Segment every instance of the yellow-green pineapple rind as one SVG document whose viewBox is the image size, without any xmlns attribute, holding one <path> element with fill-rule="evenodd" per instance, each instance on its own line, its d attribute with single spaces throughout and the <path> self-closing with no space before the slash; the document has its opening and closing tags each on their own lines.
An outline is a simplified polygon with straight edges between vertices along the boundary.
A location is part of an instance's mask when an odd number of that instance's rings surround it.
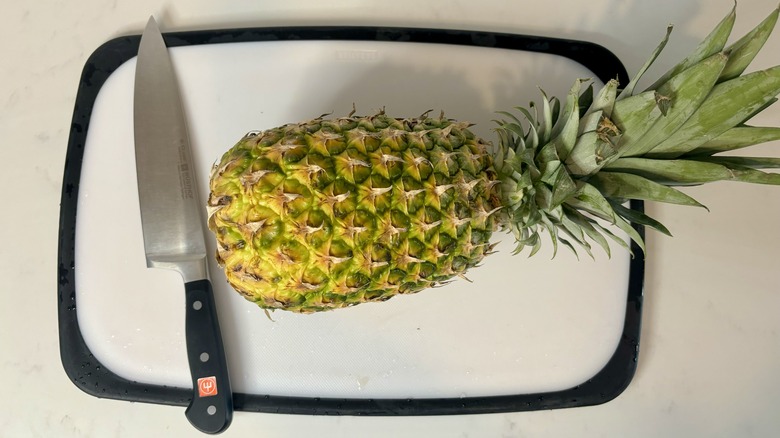
<svg viewBox="0 0 780 438">
<path fill-rule="evenodd" d="M 489 239 L 496 225 L 497 204 L 495 174 L 486 144 L 469 131 L 467 124 L 440 118 L 395 119 L 380 113 L 370 117 L 348 117 L 331 120 L 319 119 L 248 134 L 224 155 L 211 174 L 208 225 L 218 239 L 217 261 L 223 266 L 229 283 L 247 298 L 264 308 L 276 308 L 305 313 L 388 299 L 398 294 L 408 294 L 441 284 L 477 265 L 490 250 Z"/>
</svg>

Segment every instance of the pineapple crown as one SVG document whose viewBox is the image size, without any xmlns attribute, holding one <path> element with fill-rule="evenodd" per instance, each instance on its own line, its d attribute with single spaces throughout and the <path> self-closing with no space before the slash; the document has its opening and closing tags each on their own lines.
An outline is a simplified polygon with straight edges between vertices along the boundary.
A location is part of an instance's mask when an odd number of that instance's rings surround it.
<svg viewBox="0 0 780 438">
<path fill-rule="evenodd" d="M 642 92 L 635 92 L 637 84 L 668 42 L 672 27 L 633 79 L 622 89 L 616 80 L 610 80 L 595 96 L 592 84 L 583 89 L 587 80 L 578 79 L 563 102 L 542 92 L 541 106 L 530 103 L 529 109 L 517 107 L 517 113 L 499 112 L 504 118 L 496 121 L 499 142 L 494 153 L 494 165 L 501 181 L 500 189 L 503 200 L 502 222 L 517 238 L 516 254 L 529 246 L 531 256 L 541 247 L 540 231 L 547 230 L 557 253 L 558 242 L 577 253 L 576 245 L 592 256 L 590 239 L 610 254 L 607 237 L 629 249 L 629 244 L 608 229 L 612 225 L 623 231 L 644 250 L 644 240 L 631 224 L 645 225 L 670 236 L 668 229 L 658 221 L 641 212 L 627 208 L 624 202 L 634 199 L 703 207 L 699 202 L 674 187 L 724 180 L 780 185 L 780 175 L 759 170 L 780 167 L 779 158 L 722 156 L 718 154 L 757 144 L 780 139 L 780 128 L 748 126 L 748 120 L 775 102 L 780 91 L 780 66 L 742 75 L 767 40 L 778 18 L 777 8 L 753 30 L 727 47 L 727 43 L 737 12 L 733 9 L 692 53 Z"/>
</svg>

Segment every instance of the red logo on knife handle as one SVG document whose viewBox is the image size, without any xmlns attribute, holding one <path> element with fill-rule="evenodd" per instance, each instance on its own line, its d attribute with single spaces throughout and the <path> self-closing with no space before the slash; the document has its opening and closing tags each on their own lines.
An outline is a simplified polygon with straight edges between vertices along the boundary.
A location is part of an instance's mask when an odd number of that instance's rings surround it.
<svg viewBox="0 0 780 438">
<path fill-rule="evenodd" d="M 199 378 L 197 382 L 199 394 L 200 397 L 208 397 L 217 395 L 218 393 L 216 377 L 214 376 L 209 376 L 211 377 Z"/>
</svg>

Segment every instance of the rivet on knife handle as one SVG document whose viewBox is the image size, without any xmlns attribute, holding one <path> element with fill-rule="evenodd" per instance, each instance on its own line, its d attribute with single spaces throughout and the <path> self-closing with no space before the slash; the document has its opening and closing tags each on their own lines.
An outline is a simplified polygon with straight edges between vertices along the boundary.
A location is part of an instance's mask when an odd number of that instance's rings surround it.
<svg viewBox="0 0 780 438">
<path fill-rule="evenodd" d="M 232 395 L 223 345 L 211 285 L 208 279 L 185 283 L 187 308 L 186 313 L 186 334 L 188 359 L 193 382 L 194 391 L 192 400 L 186 411 L 186 416 L 193 426 L 205 433 L 220 433 L 228 427 L 232 419 L 233 406 Z"/>
</svg>

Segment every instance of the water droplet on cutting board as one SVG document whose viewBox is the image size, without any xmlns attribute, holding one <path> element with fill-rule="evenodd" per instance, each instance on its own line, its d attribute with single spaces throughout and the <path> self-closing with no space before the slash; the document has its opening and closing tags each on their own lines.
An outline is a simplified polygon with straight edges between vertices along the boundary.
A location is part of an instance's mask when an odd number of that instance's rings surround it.
<svg viewBox="0 0 780 438">
<path fill-rule="evenodd" d="M 358 377 L 357 381 L 358 389 L 362 391 L 364 387 L 369 383 L 370 377 L 366 376 L 360 376 L 362 377 Z"/>
</svg>

